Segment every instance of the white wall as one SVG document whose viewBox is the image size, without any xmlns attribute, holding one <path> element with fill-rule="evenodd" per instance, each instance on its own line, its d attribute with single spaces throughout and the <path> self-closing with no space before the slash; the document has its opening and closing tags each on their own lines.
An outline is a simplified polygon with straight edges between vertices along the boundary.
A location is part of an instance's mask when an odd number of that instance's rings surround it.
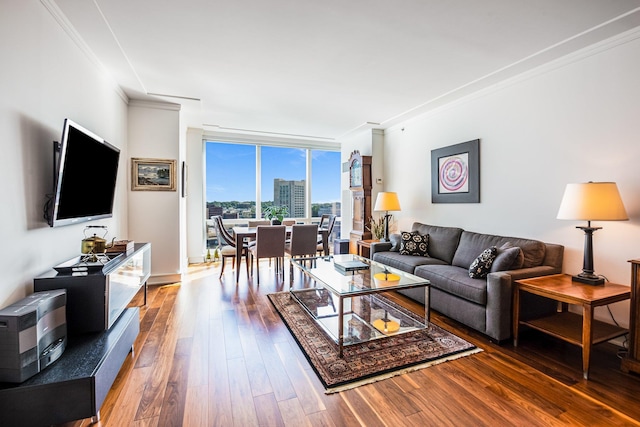
<svg viewBox="0 0 640 427">
<path fill-rule="evenodd" d="M 54 266 L 79 254 L 84 225 L 50 228 L 42 217 L 45 195 L 52 191 L 52 141 L 60 139 L 64 118 L 67 116 L 122 149 L 114 218 L 91 223 L 109 226 L 109 237 L 126 238 L 127 224 L 126 168 L 127 148 L 127 110 L 126 99 L 120 91 L 73 39 L 69 37 L 47 9 L 37 0 L 11 1 L 11 13 L 0 13 L 0 55 L 2 62 L 0 69 L 0 169 L 0 238 L 0 270 L 3 274 L 0 283 L 0 308 L 33 292 L 33 278 Z"/>
<path fill-rule="evenodd" d="M 160 102 L 131 101 L 129 108 L 129 158 L 147 158 L 176 160 L 176 191 L 129 191 L 129 234 L 131 239 L 140 242 L 150 242 L 152 246 L 152 268 L 150 284 L 175 282 L 180 280 L 183 269 L 183 241 L 181 221 L 182 202 L 180 192 L 180 167 L 182 159 L 180 155 L 180 105 Z"/>
<path fill-rule="evenodd" d="M 565 185 L 572 182 L 601 181 L 617 182 L 631 221 L 592 223 L 603 228 L 594 234 L 594 256 L 596 273 L 605 275 L 613 282 L 628 284 L 630 275 L 629 259 L 640 257 L 640 119 L 640 41 L 637 32 L 628 34 L 621 42 L 604 43 L 541 68 L 418 118 L 401 124 L 385 132 L 384 189 L 398 192 L 403 211 L 394 214 L 401 229 L 409 229 L 413 221 L 449 226 L 457 226 L 473 231 L 532 238 L 565 245 L 564 272 L 573 273 L 581 272 L 584 234 L 575 228 L 580 222 L 557 220 L 556 216 Z M 480 138 L 481 204 L 431 204 L 430 150 Z M 628 326 L 628 301 L 611 305 L 617 322 Z M 598 308 L 595 316 L 611 322 L 605 308 Z"/>
</svg>

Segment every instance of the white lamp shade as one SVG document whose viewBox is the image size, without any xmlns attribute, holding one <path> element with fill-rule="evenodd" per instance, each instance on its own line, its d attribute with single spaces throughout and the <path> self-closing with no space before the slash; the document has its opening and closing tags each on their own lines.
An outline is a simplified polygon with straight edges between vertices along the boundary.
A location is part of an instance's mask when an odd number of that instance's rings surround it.
<svg viewBox="0 0 640 427">
<path fill-rule="evenodd" d="M 586 183 L 577 183 L 567 184 L 557 216 L 558 219 L 595 221 L 605 221 L 628 220 L 628 217 L 617 187 L 616 183 L 612 182 L 590 182 Z"/>
<path fill-rule="evenodd" d="M 374 211 L 399 211 L 401 210 L 397 194 L 396 192 L 381 192 L 377 194 L 376 202 L 374 207 Z"/>
</svg>

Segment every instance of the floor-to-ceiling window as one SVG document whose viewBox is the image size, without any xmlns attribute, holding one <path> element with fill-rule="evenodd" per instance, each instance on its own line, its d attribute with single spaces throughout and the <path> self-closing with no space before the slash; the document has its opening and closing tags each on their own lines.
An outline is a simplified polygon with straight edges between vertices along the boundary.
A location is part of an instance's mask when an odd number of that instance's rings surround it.
<svg viewBox="0 0 640 427">
<path fill-rule="evenodd" d="M 286 206 L 288 213 L 287 217 L 294 218 L 306 218 L 306 161 L 307 149 L 266 146 L 260 148 L 261 204 L 263 208 L 271 205 Z"/>
<path fill-rule="evenodd" d="M 287 217 L 302 223 L 317 222 L 322 214 L 333 214 L 338 216 L 334 230 L 333 236 L 339 235 L 341 209 L 340 205 L 341 195 L 340 183 L 341 173 L 340 151 L 301 145 L 297 146 L 272 144 L 223 142 L 209 140 L 205 142 L 206 170 L 206 191 L 207 247 L 211 248 L 218 244 L 210 219 L 216 215 L 222 215 L 225 225 L 229 228 L 235 225 L 246 225 L 249 219 L 263 218 L 265 207 L 273 205 L 286 206 L 289 213 Z"/>
<path fill-rule="evenodd" d="M 239 144 L 221 143 L 206 143 L 206 184 L 207 220 L 216 215 L 221 215 L 225 218 L 256 218 L 256 146 Z"/>
<path fill-rule="evenodd" d="M 321 150 L 315 149 L 311 151 L 311 216 L 317 218 L 325 214 L 335 215 L 341 220 L 341 171 L 340 152 Z M 333 230 L 331 238 L 340 237 L 341 221 L 336 221 Z"/>
</svg>

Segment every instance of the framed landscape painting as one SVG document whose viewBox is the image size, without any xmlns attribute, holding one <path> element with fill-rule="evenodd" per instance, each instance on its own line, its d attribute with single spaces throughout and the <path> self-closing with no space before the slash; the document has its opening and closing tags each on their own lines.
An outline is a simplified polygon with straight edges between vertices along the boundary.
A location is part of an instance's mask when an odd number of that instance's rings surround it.
<svg viewBox="0 0 640 427">
<path fill-rule="evenodd" d="M 134 191 L 176 191 L 176 160 L 139 158 L 132 158 L 132 184 L 131 189 Z"/>
<path fill-rule="evenodd" d="M 479 139 L 474 140 L 437 149 L 431 151 L 432 197 L 432 203 L 480 203 L 479 145 Z"/>
</svg>

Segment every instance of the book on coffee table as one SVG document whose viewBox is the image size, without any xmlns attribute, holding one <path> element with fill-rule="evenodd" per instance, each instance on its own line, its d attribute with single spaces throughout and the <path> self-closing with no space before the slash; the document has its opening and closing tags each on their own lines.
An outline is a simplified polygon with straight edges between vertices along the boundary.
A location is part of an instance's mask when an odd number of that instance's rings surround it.
<svg viewBox="0 0 640 427">
<path fill-rule="evenodd" d="M 343 273 L 369 269 L 369 264 L 356 260 L 352 260 L 350 261 L 334 261 L 334 267 L 339 271 L 343 272 Z"/>
</svg>

